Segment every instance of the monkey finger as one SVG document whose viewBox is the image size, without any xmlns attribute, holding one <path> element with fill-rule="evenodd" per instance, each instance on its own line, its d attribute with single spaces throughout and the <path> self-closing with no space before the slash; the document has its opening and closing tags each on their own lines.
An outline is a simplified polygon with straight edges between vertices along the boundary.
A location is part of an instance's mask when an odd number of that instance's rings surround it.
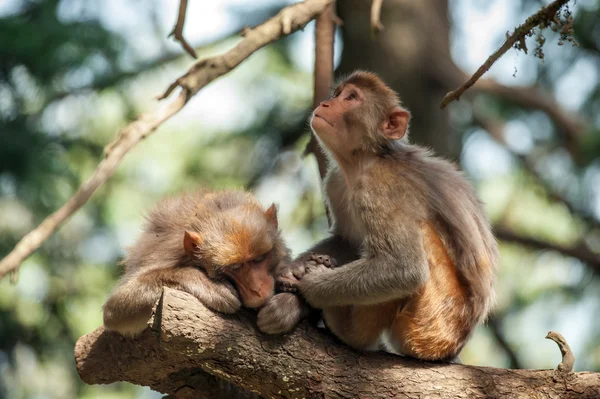
<svg viewBox="0 0 600 399">
<path fill-rule="evenodd" d="M 289 292 L 294 293 L 298 291 L 298 282 L 299 281 L 294 278 L 280 278 L 277 282 L 277 290 L 281 292 Z"/>
<path fill-rule="evenodd" d="M 301 265 L 293 270 L 292 273 L 293 277 L 294 277 L 299 280 L 300 279 L 306 274 L 307 270 L 306 265 Z"/>
</svg>

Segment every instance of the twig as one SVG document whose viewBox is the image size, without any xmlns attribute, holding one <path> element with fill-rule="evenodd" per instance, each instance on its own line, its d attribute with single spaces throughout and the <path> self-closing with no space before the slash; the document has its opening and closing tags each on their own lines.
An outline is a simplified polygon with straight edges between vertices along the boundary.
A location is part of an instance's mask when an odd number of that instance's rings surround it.
<svg viewBox="0 0 600 399">
<path fill-rule="evenodd" d="M 374 34 L 378 33 L 384 29 L 384 27 L 380 20 L 381 10 L 383 0 L 372 0 L 370 17 L 371 29 L 372 33 Z"/>
<path fill-rule="evenodd" d="M 563 373 L 572 373 L 573 369 L 575 358 L 565 338 L 559 333 L 550 330 L 545 338 L 552 340 L 557 343 L 561 352 L 562 358 L 562 362 L 557 366 L 557 370 Z"/>
<path fill-rule="evenodd" d="M 459 99 L 462 94 L 468 89 L 486 72 L 490 69 L 493 64 L 517 42 L 524 38 L 530 31 L 541 23 L 546 21 L 551 22 L 560 8 L 570 0 L 556 0 L 551 3 L 527 19 L 523 24 L 516 28 L 510 36 L 506 40 L 503 45 L 490 56 L 485 62 L 472 76 L 469 80 L 457 89 L 446 94 L 441 103 L 439 108 L 443 109 L 451 102 Z"/>
<path fill-rule="evenodd" d="M 199 61 L 191 67 L 189 71 L 170 86 L 160 98 L 165 98 L 178 86 L 182 88 L 181 92 L 171 104 L 152 113 L 143 115 L 120 131 L 116 139 L 106 147 L 106 154 L 89 180 L 80 187 L 73 197 L 57 211 L 46 218 L 39 226 L 22 238 L 12 251 L 0 262 L 0 279 L 10 272 L 17 269 L 22 262 L 30 255 L 76 211 L 85 204 L 95 190 L 112 175 L 126 153 L 138 143 L 147 137 L 164 122 L 183 108 L 189 99 L 210 82 L 233 69 L 257 50 L 286 35 L 282 32 L 282 15 L 286 13 L 291 22 L 291 32 L 300 29 L 322 12 L 333 0 L 308 0 L 287 7 L 278 14 L 249 32 L 246 38 L 230 51 L 222 55 Z"/>
<path fill-rule="evenodd" d="M 176 23 L 173 29 L 168 36 L 169 37 L 173 36 L 175 40 L 179 41 L 182 46 L 186 52 L 192 56 L 193 58 L 197 58 L 197 55 L 193 47 L 187 42 L 183 36 L 183 30 L 185 22 L 186 15 L 187 9 L 187 0 L 180 0 L 178 16 Z"/>
</svg>

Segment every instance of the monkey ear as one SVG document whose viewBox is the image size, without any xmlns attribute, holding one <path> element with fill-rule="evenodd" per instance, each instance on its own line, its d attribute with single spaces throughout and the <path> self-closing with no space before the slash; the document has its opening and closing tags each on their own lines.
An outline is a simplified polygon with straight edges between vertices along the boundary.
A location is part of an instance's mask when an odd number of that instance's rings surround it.
<svg viewBox="0 0 600 399">
<path fill-rule="evenodd" d="M 387 139 L 394 140 L 401 139 L 406 134 L 411 114 L 406 110 L 396 105 L 390 112 L 387 119 L 383 123 L 381 127 L 382 131 L 384 135 Z"/>
<path fill-rule="evenodd" d="M 276 230 L 278 227 L 277 208 L 275 204 L 274 203 L 266 210 L 265 215 L 267 219 L 273 226 Z"/>
<path fill-rule="evenodd" d="M 187 255 L 193 256 L 197 247 L 202 244 L 202 238 L 199 233 L 189 231 L 185 231 L 183 243 L 184 249 Z"/>
</svg>

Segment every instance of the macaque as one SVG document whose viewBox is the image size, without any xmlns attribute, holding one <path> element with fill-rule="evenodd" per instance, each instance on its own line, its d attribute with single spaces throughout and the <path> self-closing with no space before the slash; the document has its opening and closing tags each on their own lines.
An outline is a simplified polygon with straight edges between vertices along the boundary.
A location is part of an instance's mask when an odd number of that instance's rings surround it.
<svg viewBox="0 0 600 399">
<path fill-rule="evenodd" d="M 432 155 L 429 151 L 408 142 L 407 135 L 410 113 L 401 106 L 397 94 L 373 73 L 357 71 L 341 82 L 327 101 L 323 101 L 314 111 L 310 120 L 311 129 L 329 157 L 329 168 L 323 183 L 327 206 L 332 218 L 332 236 L 319 243 L 282 270 L 279 278 L 285 290 L 292 291 L 297 288 L 304 299 L 287 292 L 274 296 L 259 313 L 258 325 L 266 334 L 287 332 L 307 313 L 303 300 L 313 307 L 322 310 L 324 324 L 343 342 L 359 350 L 380 350 L 430 361 L 451 360 L 459 354 L 477 324 L 485 319 L 494 299 L 493 287 L 498 260 L 497 244 L 481 205 L 471 185 L 453 164 Z M 337 259 L 338 267 L 328 267 L 323 257 L 315 257 L 312 252 Z"/>
<path fill-rule="evenodd" d="M 145 327 L 154 306 L 161 294 L 163 285 L 190 293 L 210 309 L 223 313 L 233 314 L 242 307 L 259 308 L 271 298 L 274 292 L 274 277 L 276 269 L 289 260 L 289 252 L 280 235 L 275 204 L 265 210 L 251 194 L 240 191 L 203 191 L 163 199 L 149 215 L 142 235 L 129 250 L 124 260 L 125 274 L 104 306 L 104 325 L 107 330 L 116 331 L 126 336 L 137 336 Z"/>
</svg>

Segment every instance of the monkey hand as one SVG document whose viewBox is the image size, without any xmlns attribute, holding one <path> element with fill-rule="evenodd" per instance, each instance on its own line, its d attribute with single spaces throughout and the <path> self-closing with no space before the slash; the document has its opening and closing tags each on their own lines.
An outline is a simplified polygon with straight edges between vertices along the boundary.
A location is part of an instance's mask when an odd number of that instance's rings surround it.
<svg viewBox="0 0 600 399">
<path fill-rule="evenodd" d="M 193 293 L 204 305 L 210 309 L 221 313 L 232 314 L 238 311 L 241 307 L 241 302 L 234 286 L 230 283 L 226 281 L 221 281 L 217 282 L 213 282 L 209 287 L 203 287 L 197 290 Z"/>
<path fill-rule="evenodd" d="M 280 292 L 298 292 L 298 288 L 299 280 L 303 278 L 307 273 L 316 272 L 318 268 L 332 268 L 337 267 L 337 261 L 333 258 L 327 255 L 311 253 L 307 255 L 309 256 L 301 257 L 290 264 L 277 279 L 277 287 Z"/>
<path fill-rule="evenodd" d="M 283 334 L 292 330 L 300 321 L 304 317 L 308 314 L 308 308 L 301 298 L 294 294 L 290 293 L 281 293 L 274 296 L 259 310 L 257 320 L 257 325 L 260 331 L 267 334 Z"/>
</svg>

